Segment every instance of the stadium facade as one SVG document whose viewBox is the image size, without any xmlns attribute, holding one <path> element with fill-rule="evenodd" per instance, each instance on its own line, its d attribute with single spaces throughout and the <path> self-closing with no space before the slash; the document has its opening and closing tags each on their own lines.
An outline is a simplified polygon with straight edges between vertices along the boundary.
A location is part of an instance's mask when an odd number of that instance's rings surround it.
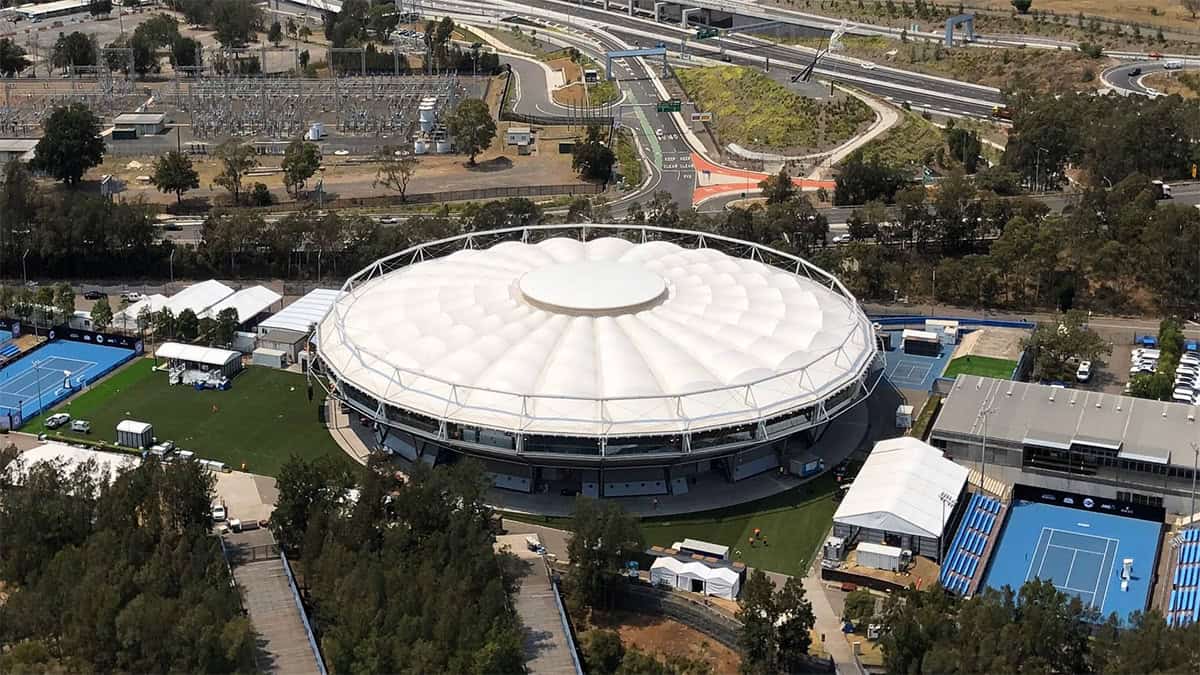
<svg viewBox="0 0 1200 675">
<path fill-rule="evenodd" d="M 880 374 L 872 325 L 850 292 L 832 275 L 797 257 L 756 244 L 703 233 L 656 228 L 590 224 L 523 227 L 468 234 L 419 245 L 370 264 L 343 284 L 344 294 L 317 327 L 315 375 L 331 395 L 372 423 L 382 446 L 413 461 L 446 462 L 465 455 L 483 459 L 497 486 L 525 492 L 559 489 L 602 497 L 685 492 L 697 475 L 714 472 L 733 482 L 805 457 L 825 426 L 868 396 Z"/>
</svg>

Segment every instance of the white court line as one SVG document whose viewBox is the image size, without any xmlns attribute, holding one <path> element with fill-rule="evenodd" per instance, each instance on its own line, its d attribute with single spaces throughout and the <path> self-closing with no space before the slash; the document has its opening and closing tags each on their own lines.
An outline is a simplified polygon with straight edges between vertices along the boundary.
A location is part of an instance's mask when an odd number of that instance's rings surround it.
<svg viewBox="0 0 1200 675">
<path fill-rule="evenodd" d="M 1039 535 L 1039 538 L 1035 547 L 1025 579 L 1027 581 L 1031 579 L 1034 561 L 1036 560 L 1039 551 L 1042 551 L 1043 563 L 1044 565 L 1045 551 L 1042 546 L 1042 540 L 1046 535 L 1048 528 L 1043 527 Z"/>
<path fill-rule="evenodd" d="M 1117 563 L 1117 551 L 1119 551 L 1119 539 L 1110 539 L 1110 543 L 1114 543 L 1113 554 L 1113 562 L 1110 568 L 1109 574 L 1112 575 Z M 1104 594 L 1101 602 L 1093 605 L 1102 610 L 1106 601 L 1109 588 L 1111 584 L 1107 582 L 1103 584 Z M 1108 544 L 1106 544 L 1105 555 L 1106 559 L 1108 555 Z M 1097 592 L 1100 585 L 1100 578 L 1097 581 Z M 1101 572 L 1103 572 L 1103 558 L 1101 564 Z"/>
</svg>

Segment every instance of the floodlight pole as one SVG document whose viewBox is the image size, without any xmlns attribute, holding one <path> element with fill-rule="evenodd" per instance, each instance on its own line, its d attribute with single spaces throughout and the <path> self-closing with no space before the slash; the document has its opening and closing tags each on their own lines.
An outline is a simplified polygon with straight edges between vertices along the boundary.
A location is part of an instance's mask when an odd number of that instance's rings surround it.
<svg viewBox="0 0 1200 675">
<path fill-rule="evenodd" d="M 1189 515 L 1189 526 L 1195 527 L 1195 518 L 1196 508 L 1195 504 L 1196 496 L 1196 476 L 1198 465 L 1200 465 L 1200 446 L 1194 441 L 1190 443 L 1194 456 L 1191 493 L 1191 509 Z"/>
<path fill-rule="evenodd" d="M 984 410 L 979 413 L 980 418 L 982 418 L 982 439 L 980 461 L 980 486 L 981 491 L 985 489 L 984 485 L 986 474 L 986 451 L 988 434 L 987 431 L 987 418 L 997 410 L 993 407 Z"/>
<path fill-rule="evenodd" d="M 938 494 L 942 507 L 942 519 L 938 537 L 938 561 L 939 565 L 943 563 L 944 559 L 944 546 L 943 548 L 946 520 L 945 510 L 947 505 L 953 508 L 956 504 L 955 498 L 944 491 Z"/>
<path fill-rule="evenodd" d="M 41 380 L 40 375 L 41 361 L 35 362 L 33 367 L 35 372 L 38 389 L 38 404 L 39 414 L 41 411 L 43 406 Z"/>
</svg>

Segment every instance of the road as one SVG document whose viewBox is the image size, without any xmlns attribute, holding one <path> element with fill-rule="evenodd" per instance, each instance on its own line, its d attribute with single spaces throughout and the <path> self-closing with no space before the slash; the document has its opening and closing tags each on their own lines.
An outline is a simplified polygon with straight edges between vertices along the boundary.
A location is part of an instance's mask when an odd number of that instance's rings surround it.
<svg viewBox="0 0 1200 675">
<path fill-rule="evenodd" d="M 559 0 L 506 0 L 506 4 L 530 8 L 530 16 L 551 16 L 557 20 L 585 28 L 589 25 L 602 28 L 624 41 L 634 45 L 649 46 L 658 41 L 664 42 L 672 51 L 681 48 L 691 53 L 719 58 L 723 46 L 730 62 L 742 65 L 770 66 L 795 73 L 804 69 L 812 59 L 815 50 L 802 47 L 782 45 L 748 35 L 738 35 L 700 42 L 693 41 L 695 31 L 637 16 L 631 17 L 622 11 L 605 11 L 599 8 L 577 5 Z M 854 86 L 885 99 L 940 113 L 985 118 L 990 117 L 993 107 L 1003 103 L 999 89 L 882 66 L 864 67 L 860 60 L 833 55 L 823 59 L 816 72 L 833 80 Z"/>
<path fill-rule="evenodd" d="M 1101 78 L 1105 85 L 1119 91 L 1148 96 L 1154 96 L 1160 93 L 1144 85 L 1143 80 L 1151 74 L 1162 72 L 1171 72 L 1164 67 L 1164 63 L 1171 59 L 1160 60 L 1156 59 L 1138 61 L 1109 68 L 1101 73 Z M 1189 62 L 1184 66 L 1193 70 L 1198 64 Z"/>
</svg>

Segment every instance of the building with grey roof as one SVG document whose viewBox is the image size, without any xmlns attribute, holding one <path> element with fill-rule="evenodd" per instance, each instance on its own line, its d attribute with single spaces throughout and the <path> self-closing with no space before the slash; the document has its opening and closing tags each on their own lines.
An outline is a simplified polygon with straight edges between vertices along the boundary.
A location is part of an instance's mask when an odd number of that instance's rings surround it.
<svg viewBox="0 0 1200 675">
<path fill-rule="evenodd" d="M 1195 406 L 1081 390 L 972 376 L 958 376 L 932 428 L 930 442 L 969 467 L 986 469 L 1028 484 L 1079 491 L 1083 482 L 1097 496 L 1165 506 L 1176 512 L 1188 511 L 1200 437 Z"/>
</svg>

